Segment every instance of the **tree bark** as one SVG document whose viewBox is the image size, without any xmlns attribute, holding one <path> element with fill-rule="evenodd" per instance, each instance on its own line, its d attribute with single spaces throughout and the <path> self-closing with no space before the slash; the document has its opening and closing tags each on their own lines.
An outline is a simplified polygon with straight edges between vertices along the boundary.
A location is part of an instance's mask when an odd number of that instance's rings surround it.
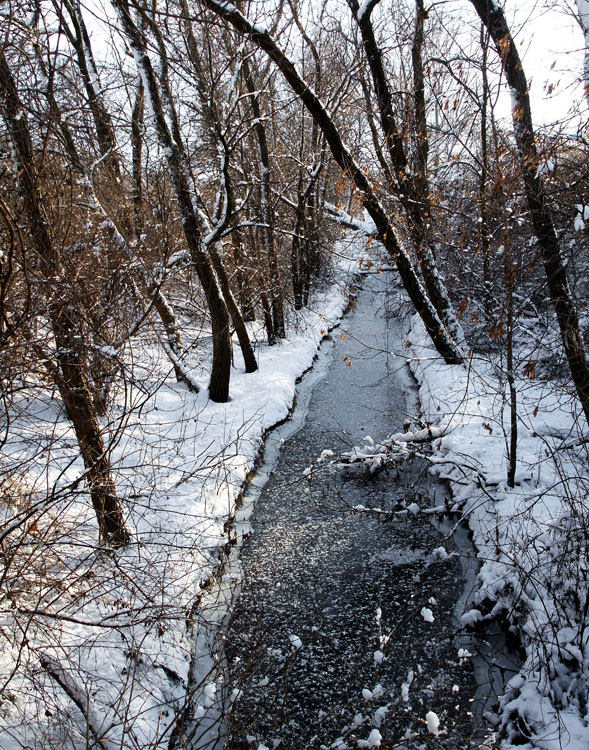
<svg viewBox="0 0 589 750">
<path fill-rule="evenodd" d="M 410 235 L 416 252 L 427 293 L 438 315 L 447 328 L 450 335 L 459 347 L 464 337 L 436 265 L 430 242 L 429 229 L 431 210 L 427 172 L 427 162 L 429 146 L 427 131 L 424 75 L 422 57 L 425 19 L 426 15 L 423 0 L 416 0 L 416 18 L 412 48 L 412 62 L 414 82 L 414 97 L 416 152 L 415 164 L 412 171 L 407 157 L 403 131 L 398 127 L 394 111 L 393 95 L 387 80 L 382 53 L 375 37 L 371 19 L 371 11 L 380 1 L 375 1 L 361 13 L 358 0 L 348 0 L 348 4 L 359 27 L 375 91 L 382 130 L 395 178 L 394 189 L 406 215 Z"/>
<path fill-rule="evenodd" d="M 512 95 L 513 106 L 512 115 L 519 162 L 523 178 L 525 192 L 532 223 L 542 254 L 548 288 L 559 326 L 564 349 L 574 385 L 586 419 L 589 425 L 589 368 L 580 331 L 578 317 L 569 290 L 565 266 L 562 259 L 560 247 L 542 178 L 538 173 L 539 157 L 536 145 L 526 78 L 516 45 L 512 37 L 503 10 L 492 0 L 470 0 L 494 42 Z"/>
<path fill-rule="evenodd" d="M 188 176 L 190 172 L 183 146 L 173 137 L 165 117 L 163 103 L 151 60 L 147 53 L 145 39 L 132 18 L 127 0 L 112 0 L 112 4 L 117 12 L 125 35 L 134 54 L 139 73 L 142 79 L 146 98 L 153 116 L 154 127 L 166 158 L 182 219 L 183 229 L 190 255 L 206 297 L 211 319 L 213 342 L 213 360 L 209 388 L 209 397 L 215 402 L 226 402 L 229 397 L 229 387 L 231 364 L 231 348 L 229 315 L 210 259 L 204 251 L 199 217 L 191 193 Z"/>
<path fill-rule="evenodd" d="M 78 67 L 81 73 L 91 114 L 94 122 L 99 150 L 105 164 L 112 172 L 118 183 L 121 178 L 120 160 L 116 150 L 116 140 L 115 133 L 111 118 L 100 92 L 98 73 L 88 33 L 78 0 L 54 0 L 53 4 L 67 37 L 75 52 Z M 67 24 L 61 8 L 66 8 L 74 30 Z"/>
<path fill-rule="evenodd" d="M 233 205 L 232 191 L 229 173 L 229 154 L 223 130 L 225 125 L 214 100 L 213 95 L 206 87 L 197 43 L 190 23 L 187 2 L 183 0 L 182 9 L 185 17 L 184 22 L 188 56 L 196 75 L 196 87 L 205 111 L 210 117 L 217 141 L 214 145 L 222 148 L 222 185 L 224 189 L 224 205 L 220 210 L 221 216 L 215 227 L 217 237 L 229 223 Z M 218 248 L 220 243 L 214 237 L 208 245 L 210 255 L 234 329 L 237 335 L 244 362 L 246 374 L 254 372 L 258 369 L 256 358 L 242 312 L 232 291 L 223 257 Z M 162 38 L 160 42 L 161 55 L 166 56 Z M 178 128 L 178 141 L 180 137 Z"/>
<path fill-rule="evenodd" d="M 282 285 L 274 240 L 272 207 L 271 203 L 270 172 L 270 157 L 265 127 L 259 102 L 259 92 L 256 91 L 248 60 L 244 58 L 242 66 L 246 88 L 250 95 L 251 106 L 255 122 L 255 130 L 260 159 L 260 201 L 262 212 L 262 220 L 265 226 L 263 230 L 264 245 L 269 266 L 271 287 L 270 294 L 274 335 L 280 338 L 286 338 Z"/>
<path fill-rule="evenodd" d="M 44 211 L 32 140 L 23 106 L 20 101 L 4 52 L 0 48 L 0 107 L 13 144 L 19 167 L 19 182 L 31 237 L 35 248 L 48 302 L 48 311 L 55 340 L 57 364 L 57 386 L 74 428 L 86 470 L 86 477 L 101 537 L 109 546 L 118 547 L 128 544 L 131 536 L 125 522 L 110 469 L 110 463 L 94 408 L 88 382 L 86 363 L 78 351 L 77 326 L 67 302 L 54 287 L 54 281 L 60 270 L 59 259 Z"/>
</svg>

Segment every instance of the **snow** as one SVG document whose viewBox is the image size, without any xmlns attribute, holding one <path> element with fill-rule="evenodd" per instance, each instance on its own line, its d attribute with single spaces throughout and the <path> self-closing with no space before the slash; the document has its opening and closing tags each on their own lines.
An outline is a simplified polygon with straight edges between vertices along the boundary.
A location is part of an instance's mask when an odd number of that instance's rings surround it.
<svg viewBox="0 0 589 750">
<path fill-rule="evenodd" d="M 426 715 L 426 720 L 428 732 L 436 736 L 439 735 L 439 730 L 440 722 L 438 717 L 436 713 L 430 710 Z"/>
<path fill-rule="evenodd" d="M 198 604 L 227 547 L 237 499 L 258 456 L 266 430 L 286 418 L 293 403 L 296 381 L 312 364 L 317 348 L 348 304 L 345 282 L 356 272 L 365 241 L 341 242 L 335 250 L 341 261 L 333 284 L 292 322 L 288 339 L 271 348 L 263 344 L 263 331 L 252 324 L 260 370 L 246 375 L 236 342 L 229 403 L 210 403 L 205 392 L 191 393 L 175 380 L 155 335 L 145 331 L 121 357 L 127 369 L 125 387 L 118 394 L 106 432 L 118 491 L 133 535 L 132 543 L 112 556 L 97 547 L 96 520 L 82 482 L 84 472 L 71 426 L 51 395 L 30 379 L 31 395 L 23 388 L 12 416 L 12 439 L 3 444 L 2 467 L 7 473 L 35 454 L 34 469 L 22 476 L 19 492 L 25 502 L 39 502 L 39 539 L 47 537 L 48 544 L 24 548 L 9 505 L 0 504 L 4 551 L 15 555 L 6 573 L 15 598 L 1 603 L 0 680 L 8 682 L 15 700 L 4 702 L 0 719 L 0 745 L 7 750 L 42 744 L 44 738 L 61 736 L 60 716 L 81 728 L 76 747 L 85 747 L 84 727 L 94 721 L 104 747 L 148 747 L 167 742 L 186 698 L 196 659 L 215 664 Z M 194 714 L 201 717 L 222 698 L 223 687 L 211 671 L 195 695 Z M 45 668 L 40 667 L 41 656 L 54 674 L 68 675 L 71 695 L 79 695 L 87 721 Z M 211 365 L 202 347 L 189 363 L 196 380 L 206 384 Z M 296 652 L 304 645 L 297 634 L 290 635 L 290 648 Z"/>
<path fill-rule="evenodd" d="M 369 748 L 380 747 L 382 738 L 381 734 L 377 728 L 373 728 L 366 740 L 357 740 L 358 746 L 360 748 Z"/>
<path fill-rule="evenodd" d="M 420 612 L 421 615 L 425 622 L 432 623 L 433 623 L 435 619 L 433 613 L 431 609 L 426 607 L 423 607 Z"/>
<path fill-rule="evenodd" d="M 589 734 L 582 706 L 587 702 L 583 675 L 589 671 L 589 642 L 583 613 L 588 601 L 586 580 L 589 575 L 584 531 L 588 525 L 589 464 L 582 440 L 588 429 L 576 401 L 558 389 L 557 384 L 526 376 L 523 365 L 542 356 L 540 351 L 525 352 L 525 344 L 516 342 L 520 367 L 515 373 L 518 396 L 518 449 L 515 487 L 507 486 L 506 441 L 509 435 L 509 400 L 501 370 L 494 363 L 472 353 L 465 366 L 447 366 L 436 356 L 420 320 L 415 316 L 407 341 L 410 367 L 417 380 L 423 420 L 441 431 L 432 442 L 431 471 L 450 482 L 454 509 L 469 525 L 481 564 L 478 579 L 480 589 L 461 621 L 469 628 L 489 617 L 504 614 L 521 640 L 526 654 L 517 678 L 507 686 L 499 708 L 499 724 L 505 735 L 503 750 L 522 743 L 517 724 L 528 727 L 532 748 L 580 750 L 589 746 Z M 448 553 L 440 546 L 431 555 L 443 559 Z M 587 218 L 584 206 L 577 206 L 579 222 Z M 466 649 L 458 651 L 460 661 L 472 657 Z M 481 605 L 491 602 L 491 611 Z"/>
<path fill-rule="evenodd" d="M 585 224 L 589 219 L 589 206 L 585 206 L 578 204 L 576 207 L 577 212 L 575 216 L 574 223 L 574 227 L 575 231 L 580 232 L 585 229 Z"/>
</svg>

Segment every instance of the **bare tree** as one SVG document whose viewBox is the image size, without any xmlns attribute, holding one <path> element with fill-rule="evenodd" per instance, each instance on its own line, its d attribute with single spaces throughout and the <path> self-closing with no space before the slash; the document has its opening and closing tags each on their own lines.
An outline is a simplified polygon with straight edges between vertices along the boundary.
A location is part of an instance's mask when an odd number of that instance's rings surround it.
<svg viewBox="0 0 589 750">
<path fill-rule="evenodd" d="M 470 0 L 495 45 L 512 95 L 512 115 L 519 162 L 532 224 L 542 253 L 548 288 L 559 326 L 564 349 L 575 388 L 586 419 L 589 424 L 589 367 L 580 331 L 577 313 L 569 291 L 566 269 L 562 257 L 561 250 L 543 181 L 538 169 L 540 163 L 533 124 L 527 82 L 522 63 L 503 11 L 493 0 Z"/>
<path fill-rule="evenodd" d="M 111 474 L 109 456 L 102 435 L 89 387 L 87 365 L 80 351 L 81 336 L 69 301 L 55 280 L 63 277 L 62 263 L 51 229 L 51 221 L 47 214 L 42 195 L 34 147 L 24 106 L 20 99 L 4 50 L 0 48 L 0 109 L 11 138 L 18 166 L 21 197 L 31 240 L 35 251 L 55 343 L 55 366 L 50 367 L 74 428 L 86 469 L 86 477 L 101 536 L 107 544 L 116 547 L 128 544 L 130 536 Z"/>
<path fill-rule="evenodd" d="M 397 266 L 405 287 L 437 350 L 448 363 L 462 363 L 462 353 L 449 334 L 416 274 L 408 253 L 366 173 L 353 157 L 343 140 L 338 127 L 314 91 L 298 72 L 294 64 L 269 33 L 256 26 L 233 6 L 214 0 L 203 0 L 204 4 L 215 13 L 229 22 L 240 32 L 268 54 L 293 90 L 301 99 L 308 111 L 318 124 L 323 133 L 335 160 L 346 176 L 361 194 L 365 208 L 375 223 L 378 236 Z"/>
<path fill-rule="evenodd" d="M 209 386 L 209 396 L 213 401 L 224 402 L 228 400 L 231 363 L 230 317 L 212 263 L 203 241 L 205 235 L 215 241 L 224 227 L 219 223 L 211 229 L 206 220 L 204 213 L 199 207 L 199 197 L 194 187 L 190 183 L 190 167 L 178 125 L 174 104 L 169 95 L 168 83 L 164 71 L 163 86 L 158 82 L 150 56 L 147 50 L 147 42 L 144 34 L 133 18 L 131 8 L 126 0 L 113 0 L 112 4 L 118 14 L 122 30 L 133 52 L 139 73 L 142 79 L 146 101 L 153 115 L 153 124 L 168 165 L 178 204 L 182 216 L 183 230 L 190 255 L 206 297 L 211 318 L 213 341 L 213 363 Z M 171 124 L 167 119 L 166 112 L 171 115 Z"/>
</svg>

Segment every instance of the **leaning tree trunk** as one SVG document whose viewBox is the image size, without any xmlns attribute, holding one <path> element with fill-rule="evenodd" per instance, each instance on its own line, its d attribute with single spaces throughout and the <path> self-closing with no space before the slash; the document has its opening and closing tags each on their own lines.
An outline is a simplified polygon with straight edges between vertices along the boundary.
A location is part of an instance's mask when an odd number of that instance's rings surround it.
<svg viewBox="0 0 589 750">
<path fill-rule="evenodd" d="M 188 56 L 196 74 L 196 89 L 199 95 L 204 109 L 211 119 L 211 127 L 217 139 L 217 148 L 220 144 L 223 150 L 222 167 L 221 171 L 226 200 L 217 202 L 221 219 L 216 225 L 216 230 L 220 235 L 220 230 L 228 224 L 232 208 L 232 195 L 228 165 L 229 154 L 224 133 L 224 123 L 213 97 L 206 89 L 198 46 L 192 27 L 187 2 L 183 0 L 182 5 Z M 257 362 L 243 315 L 233 293 L 218 240 L 214 239 L 208 243 L 209 252 L 233 326 L 237 335 L 244 362 L 246 373 L 255 372 L 258 368 Z M 167 56 L 163 40 L 155 23 L 152 28 L 158 36 L 161 57 Z"/>
<path fill-rule="evenodd" d="M 82 13 L 79 0 L 54 0 L 54 7 L 60 19 L 61 25 L 75 51 L 76 61 L 82 77 L 91 114 L 94 122 L 99 150 L 105 164 L 119 183 L 121 177 L 120 159 L 116 150 L 116 140 L 114 127 L 100 89 L 100 83 L 89 36 Z M 62 11 L 64 6 L 67 10 L 72 26 L 67 23 Z"/>
<path fill-rule="evenodd" d="M 32 240 L 37 253 L 45 292 L 48 299 L 48 312 L 54 335 L 58 367 L 55 371 L 58 388 L 74 428 L 86 470 L 86 477 L 101 536 L 106 543 L 115 548 L 129 543 L 130 536 L 118 498 L 110 469 L 110 462 L 91 397 L 84 358 L 78 353 L 79 339 L 76 335 L 77 327 L 67 303 L 54 287 L 60 268 L 59 259 L 44 211 L 32 141 L 24 109 L 21 103 L 4 53 L 0 48 L 0 108 L 12 141 L 19 168 L 19 179 L 22 198 Z"/>
<path fill-rule="evenodd" d="M 459 348 L 449 335 L 444 324 L 429 299 L 416 274 L 410 259 L 398 237 L 394 227 L 378 198 L 366 174 L 356 162 L 343 141 L 338 128 L 315 93 L 300 76 L 292 62 L 277 45 L 272 36 L 254 25 L 233 6 L 225 4 L 222 0 L 202 0 L 206 6 L 229 22 L 240 32 L 268 54 L 277 66 L 292 89 L 300 98 L 323 132 L 336 162 L 363 197 L 363 202 L 376 227 L 378 237 L 397 266 L 405 288 L 438 352 L 448 364 L 458 364 L 464 362 Z"/>
<path fill-rule="evenodd" d="M 262 220 L 264 224 L 263 234 L 267 260 L 269 266 L 271 283 L 270 296 L 274 335 L 280 338 L 286 338 L 282 285 L 277 255 L 274 241 L 273 216 L 271 201 L 270 172 L 270 158 L 265 125 L 259 102 L 259 93 L 255 88 L 254 82 L 249 65 L 248 59 L 244 58 L 242 66 L 246 87 L 251 97 L 251 104 L 255 125 L 254 129 L 256 134 L 260 159 L 260 200 L 262 212 Z"/>
<path fill-rule="evenodd" d="M 406 151 L 403 129 L 398 126 L 394 110 L 393 94 L 387 79 L 382 52 L 374 33 L 370 12 L 377 2 L 361 13 L 358 0 L 348 0 L 348 4 L 360 30 L 375 92 L 381 128 L 395 179 L 393 187 L 406 215 L 409 233 L 417 255 L 421 272 L 427 293 L 438 315 L 458 347 L 462 342 L 464 337 L 439 273 L 430 244 L 429 229 L 431 206 L 427 173 L 428 142 L 425 105 L 425 92 L 422 54 L 425 14 L 423 0 L 416 0 L 416 20 L 412 48 L 412 61 L 414 84 L 416 139 L 416 163 L 414 169 L 410 168 Z"/>
<path fill-rule="evenodd" d="M 562 259 L 560 247 L 542 178 L 538 173 L 539 157 L 536 145 L 527 82 L 519 54 L 502 9 L 492 0 L 470 0 L 487 29 L 496 47 L 512 96 L 513 107 L 512 116 L 520 166 L 522 172 L 526 197 L 536 238 L 541 249 L 550 297 L 557 317 L 564 349 L 576 391 L 588 424 L 589 420 L 589 367 L 580 331 L 578 317 L 569 290 L 565 265 Z"/>
<path fill-rule="evenodd" d="M 142 297 L 150 301 L 161 319 L 166 335 L 163 350 L 172 361 L 177 381 L 183 383 L 191 392 L 198 392 L 198 387 L 185 368 L 182 362 L 183 353 L 180 331 L 174 311 L 163 292 L 159 283 L 148 277 L 138 260 L 105 212 L 94 192 L 90 180 L 86 180 L 92 195 L 91 203 L 105 218 L 117 236 L 117 243 L 129 259 L 131 269 L 138 281 Z M 123 222 L 129 230 L 133 226 L 136 239 L 140 243 L 143 224 L 141 160 L 142 161 L 142 136 L 144 101 L 143 85 L 139 80 L 132 116 L 131 136 L 133 188 L 133 219 L 123 205 Z M 83 78 L 87 83 L 88 97 L 94 91 L 97 79 L 97 74 L 90 42 L 84 25 L 79 4 L 76 4 L 76 13 L 70 3 L 69 8 L 73 20 L 79 18 L 80 26 L 76 26 L 76 36 L 65 26 L 69 38 L 77 52 L 79 65 Z M 116 138 L 111 116 L 101 97 L 97 94 L 92 97 L 95 128 L 102 155 L 111 157 L 116 145 Z M 51 86 L 45 86 L 43 92 L 48 101 L 50 111 L 58 124 L 68 155 L 74 170 L 87 179 L 86 172 L 68 125 L 62 115 Z M 105 411 L 108 394 L 108 382 L 113 380 L 106 375 L 106 387 L 96 401 L 101 413 Z M 111 171 L 116 179 L 115 192 L 121 192 L 119 162 L 115 159 L 111 164 Z M 38 48 L 37 59 L 45 78 L 49 80 L 49 73 Z M 93 380 L 102 381 L 104 373 L 99 366 L 97 373 L 93 373 Z M 93 72 L 90 76 L 90 66 Z"/>
</svg>

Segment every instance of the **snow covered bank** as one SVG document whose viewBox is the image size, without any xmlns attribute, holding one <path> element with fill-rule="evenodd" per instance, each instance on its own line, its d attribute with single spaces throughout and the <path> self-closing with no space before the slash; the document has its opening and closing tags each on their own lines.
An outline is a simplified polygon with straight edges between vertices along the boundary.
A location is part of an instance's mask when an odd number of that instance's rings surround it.
<svg viewBox="0 0 589 750">
<path fill-rule="evenodd" d="M 113 469 L 133 536 L 132 544 L 115 555 L 97 547 L 94 515 L 81 481 L 84 473 L 70 425 L 47 391 L 30 396 L 24 389 L 10 434 L 16 436 L 4 446 L 3 469 L 29 466 L 18 491 L 30 510 L 20 525 L 9 524 L 14 508 L 3 501 L 0 508 L 3 517 L 4 589 L 0 607 L 0 677 L 3 687 L 0 708 L 0 745 L 3 749 L 85 747 L 97 741 L 103 749 L 167 747 L 185 703 L 193 645 L 199 628 L 199 598 L 207 581 L 218 567 L 237 498 L 258 455 L 266 430 L 286 418 L 292 405 L 297 378 L 310 367 L 321 340 L 341 316 L 348 302 L 346 285 L 356 270 L 364 243 L 353 240 L 338 243 L 339 264 L 333 285 L 293 322 L 289 339 L 272 348 L 258 342 L 259 371 L 246 375 L 236 354 L 229 404 L 210 403 L 205 392 L 194 394 L 175 382 L 158 348 L 143 338 L 127 353 L 126 366 L 132 373 L 121 392 L 108 428 Z M 206 383 L 207 359 L 198 362 L 194 353 L 193 371 Z M 216 684 L 203 685 L 203 700 L 214 700 Z M 31 470 L 30 451 L 38 450 Z"/>
<path fill-rule="evenodd" d="M 486 618 L 504 617 L 526 650 L 522 671 L 507 684 L 496 722 L 505 736 L 503 750 L 513 747 L 578 750 L 589 747 L 588 681 L 589 677 L 589 469 L 586 426 L 575 402 L 557 382 L 535 380 L 533 366 L 522 366 L 515 375 L 518 398 L 518 443 L 515 487 L 507 486 L 507 457 L 509 441 L 509 390 L 500 363 L 473 355 L 464 367 L 447 366 L 436 356 L 420 320 L 415 318 L 408 338 L 410 366 L 418 382 L 424 421 L 435 427 L 431 458 L 433 471 L 450 482 L 455 510 L 461 512 L 471 528 L 481 564 L 475 608 L 464 614 L 464 623 L 471 626 Z"/>
</svg>

